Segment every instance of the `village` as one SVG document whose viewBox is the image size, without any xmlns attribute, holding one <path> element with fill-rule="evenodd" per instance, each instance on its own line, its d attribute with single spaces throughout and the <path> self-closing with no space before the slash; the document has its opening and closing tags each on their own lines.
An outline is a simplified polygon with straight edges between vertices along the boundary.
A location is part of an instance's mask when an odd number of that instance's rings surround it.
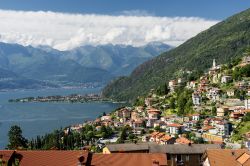
<svg viewBox="0 0 250 166">
<path fill-rule="evenodd" d="M 65 129 L 65 132 L 72 131 L 80 131 L 85 124 L 90 124 L 96 127 L 96 131 L 100 130 L 101 126 L 108 126 L 117 130 L 123 128 L 121 132 L 117 132 L 109 139 L 101 139 L 96 142 L 102 149 L 107 144 L 117 143 L 140 142 L 154 142 L 158 144 L 190 144 L 194 143 L 205 144 L 219 144 L 229 148 L 241 148 L 243 147 L 250 148 L 250 127 L 249 122 L 243 122 L 245 118 L 249 117 L 250 111 L 250 101 L 247 96 L 250 96 L 250 78 L 242 76 L 239 80 L 234 80 L 235 75 L 232 71 L 246 66 L 250 64 L 250 57 L 246 56 L 236 65 L 231 68 L 225 65 L 216 65 L 216 61 L 214 58 L 212 66 L 206 74 L 202 75 L 199 79 L 183 82 L 183 78 L 177 78 L 168 82 L 168 94 L 162 95 L 158 95 L 152 90 L 146 98 L 140 103 L 133 107 L 125 107 L 104 115 L 94 121 L 90 121 L 83 124 L 75 125 Z M 182 105 L 184 103 L 178 103 L 176 96 L 176 90 L 185 83 L 184 91 L 188 91 L 190 94 L 185 96 L 191 97 L 184 104 L 184 109 L 189 108 L 187 112 L 180 110 L 182 113 L 176 111 L 177 104 Z M 239 127 L 245 124 L 243 134 Z M 125 135 L 122 139 L 120 135 Z M 127 134 L 122 134 L 123 131 Z"/>
</svg>

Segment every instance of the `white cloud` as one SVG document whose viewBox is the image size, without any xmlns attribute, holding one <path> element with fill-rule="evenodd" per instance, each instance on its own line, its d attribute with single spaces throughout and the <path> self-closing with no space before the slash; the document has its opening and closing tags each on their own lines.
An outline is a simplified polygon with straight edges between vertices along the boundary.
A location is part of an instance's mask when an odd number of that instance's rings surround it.
<svg viewBox="0 0 250 166">
<path fill-rule="evenodd" d="M 22 11 L 18 11 L 0 10 L 0 42 L 16 43 L 24 45 L 31 45 L 35 46 L 40 45 L 47 45 L 60 50 L 68 50 L 82 45 L 91 44 L 95 45 L 111 43 L 114 44 L 130 44 L 136 46 L 143 45 L 152 41 L 158 41 L 177 46 L 185 41 L 218 22 L 215 20 L 210 20 L 194 17 L 170 17 L 140 16 L 122 15 L 116 16 L 88 14 L 73 14 L 38 11 L 40 12 Z"/>
</svg>

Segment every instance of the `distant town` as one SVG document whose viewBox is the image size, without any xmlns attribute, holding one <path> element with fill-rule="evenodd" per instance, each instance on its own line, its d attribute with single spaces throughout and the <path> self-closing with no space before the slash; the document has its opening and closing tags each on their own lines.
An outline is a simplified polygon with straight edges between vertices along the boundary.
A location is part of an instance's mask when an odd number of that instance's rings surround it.
<svg viewBox="0 0 250 166">
<path fill-rule="evenodd" d="M 87 94 L 83 95 L 77 94 L 70 94 L 72 95 L 62 96 L 58 95 L 54 96 L 50 96 L 42 97 L 41 96 L 35 97 L 28 97 L 16 99 L 10 99 L 9 102 L 64 102 L 77 103 L 94 102 L 113 102 L 110 99 L 104 98 L 100 95 L 98 94 Z"/>
</svg>

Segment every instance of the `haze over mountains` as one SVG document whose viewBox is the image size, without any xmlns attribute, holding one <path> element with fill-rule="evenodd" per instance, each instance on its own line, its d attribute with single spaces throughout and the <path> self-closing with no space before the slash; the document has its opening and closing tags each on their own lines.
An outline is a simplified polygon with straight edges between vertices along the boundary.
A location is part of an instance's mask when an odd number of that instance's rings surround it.
<svg viewBox="0 0 250 166">
<path fill-rule="evenodd" d="M 69 51 L 59 51 L 46 46 L 34 47 L 29 46 L 25 47 L 17 44 L 0 43 L 0 89 L 12 89 L 27 88 L 31 89 L 49 87 L 72 86 L 76 86 L 84 84 L 99 85 L 103 85 L 115 77 L 127 75 L 138 65 L 171 48 L 169 45 L 157 42 L 153 42 L 141 47 L 137 47 L 122 45 L 110 45 L 112 44 L 95 46 L 88 45 L 79 47 Z"/>
</svg>

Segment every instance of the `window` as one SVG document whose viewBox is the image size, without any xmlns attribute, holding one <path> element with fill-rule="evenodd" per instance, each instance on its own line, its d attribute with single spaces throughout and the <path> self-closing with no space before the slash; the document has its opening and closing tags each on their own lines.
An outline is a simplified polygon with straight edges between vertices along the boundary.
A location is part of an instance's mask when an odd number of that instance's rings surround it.
<svg viewBox="0 0 250 166">
<path fill-rule="evenodd" d="M 177 161 L 181 161 L 182 160 L 182 156 L 181 155 L 177 155 Z"/>
<path fill-rule="evenodd" d="M 189 155 L 186 155 L 186 161 L 189 161 Z"/>
</svg>

